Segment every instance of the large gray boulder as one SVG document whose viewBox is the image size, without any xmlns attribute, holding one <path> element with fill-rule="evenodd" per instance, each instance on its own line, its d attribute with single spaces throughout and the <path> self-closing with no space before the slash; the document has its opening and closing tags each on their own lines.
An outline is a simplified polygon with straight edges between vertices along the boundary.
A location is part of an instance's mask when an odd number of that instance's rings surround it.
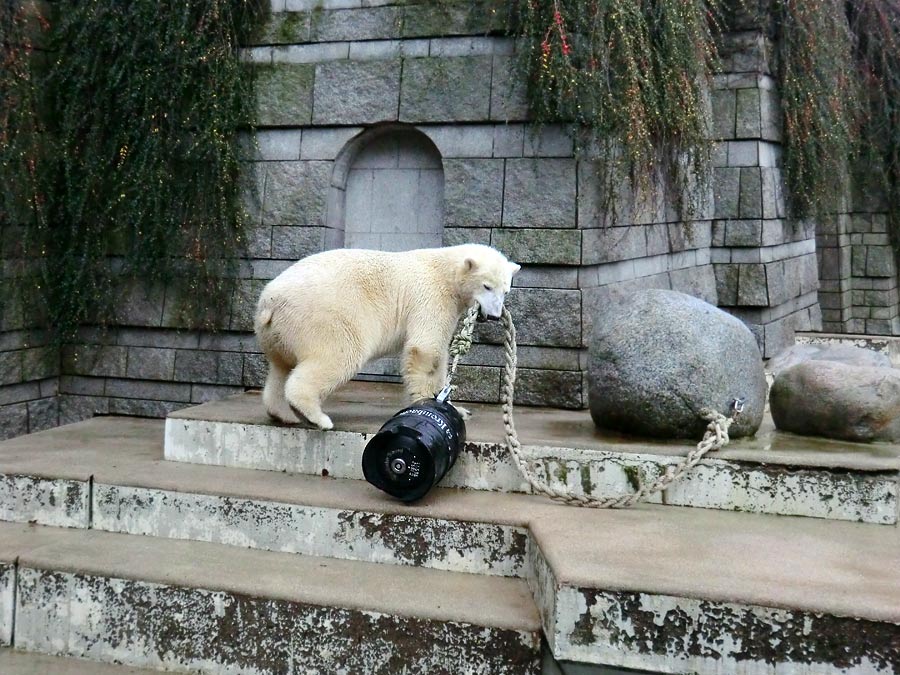
<svg viewBox="0 0 900 675">
<path fill-rule="evenodd" d="M 795 365 L 808 361 L 826 361 L 842 363 L 847 365 L 869 367 L 885 367 L 890 368 L 892 364 L 888 355 L 869 349 L 843 344 L 797 344 L 785 349 L 769 361 L 767 369 L 775 378 L 783 371 Z"/>
<path fill-rule="evenodd" d="M 770 394 L 770 408 L 777 428 L 796 433 L 861 442 L 883 441 L 900 442 L 900 370 L 881 367 L 865 367 L 825 361 L 807 361 L 782 371 L 774 381 Z"/>
<path fill-rule="evenodd" d="M 764 410 L 767 386 L 761 356 L 754 336 L 740 320 L 699 299 L 675 291 L 649 290 L 636 293 L 622 302 L 603 308 L 594 321 L 595 330 L 590 349 L 589 380 L 589 404 L 593 421 L 600 427 L 641 435 L 668 438 L 701 438 L 707 423 L 700 418 L 701 409 L 712 408 L 727 415 L 734 397 L 746 398 L 745 410 L 731 428 L 732 437 L 751 435 L 760 427 Z"/>
</svg>

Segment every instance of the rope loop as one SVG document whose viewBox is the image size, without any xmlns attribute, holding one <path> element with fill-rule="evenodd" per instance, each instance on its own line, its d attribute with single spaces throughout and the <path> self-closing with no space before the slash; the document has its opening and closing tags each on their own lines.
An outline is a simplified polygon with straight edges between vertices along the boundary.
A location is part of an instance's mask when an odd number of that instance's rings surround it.
<svg viewBox="0 0 900 675">
<path fill-rule="evenodd" d="M 506 445 L 517 468 L 534 491 L 566 504 L 592 508 L 623 508 L 628 507 L 666 489 L 700 462 L 707 453 L 721 449 L 729 442 L 729 429 L 743 410 L 744 400 L 739 398 L 734 400 L 732 416 L 726 416 L 713 409 L 702 409 L 699 415 L 708 422 L 703 438 L 678 464 L 666 466 L 663 475 L 648 483 L 639 478 L 637 488 L 633 493 L 600 498 L 571 493 L 564 489 L 551 486 L 530 464 L 523 454 L 514 423 L 513 406 L 517 361 L 516 329 L 509 311 L 504 306 L 501 321 L 504 332 L 504 347 L 505 355 L 501 393 L 501 403 Z M 457 370 L 459 359 L 471 350 L 478 309 L 477 304 L 468 310 L 457 333 L 452 339 L 449 352 L 453 359 L 447 375 L 447 389 L 451 386 Z"/>
</svg>

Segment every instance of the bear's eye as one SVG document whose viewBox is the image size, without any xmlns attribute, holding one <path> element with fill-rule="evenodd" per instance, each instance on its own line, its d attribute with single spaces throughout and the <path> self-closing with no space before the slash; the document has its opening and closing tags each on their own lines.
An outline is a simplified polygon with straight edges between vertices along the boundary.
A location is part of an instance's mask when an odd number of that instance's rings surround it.
<svg viewBox="0 0 900 675">
<path fill-rule="evenodd" d="M 490 285 L 486 283 L 482 286 L 488 291 L 493 291 L 493 287 Z"/>
</svg>

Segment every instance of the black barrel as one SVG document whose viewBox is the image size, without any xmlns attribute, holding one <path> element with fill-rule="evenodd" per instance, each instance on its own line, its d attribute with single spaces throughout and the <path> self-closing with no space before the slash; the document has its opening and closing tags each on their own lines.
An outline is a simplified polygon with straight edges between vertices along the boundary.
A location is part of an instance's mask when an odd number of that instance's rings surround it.
<svg viewBox="0 0 900 675">
<path fill-rule="evenodd" d="M 465 423 L 460 414 L 450 403 L 433 399 L 422 399 L 400 411 L 387 421 L 369 442 L 363 453 L 362 466 L 366 480 L 383 491 L 406 502 L 418 500 L 443 478 L 454 464 L 465 441 L 466 434 Z"/>
</svg>

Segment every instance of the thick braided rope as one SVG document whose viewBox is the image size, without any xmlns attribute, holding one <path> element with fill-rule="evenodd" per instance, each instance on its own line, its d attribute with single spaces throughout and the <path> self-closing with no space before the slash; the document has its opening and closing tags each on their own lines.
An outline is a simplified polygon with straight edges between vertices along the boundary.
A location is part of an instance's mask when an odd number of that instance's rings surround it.
<svg viewBox="0 0 900 675">
<path fill-rule="evenodd" d="M 506 445 L 518 469 L 534 491 L 561 502 L 591 508 L 622 508 L 630 506 L 658 492 L 664 491 L 674 482 L 700 462 L 707 453 L 724 447 L 729 441 L 729 429 L 734 420 L 713 410 L 704 410 L 701 414 L 709 423 L 703 439 L 679 464 L 668 467 L 664 475 L 647 484 L 642 483 L 634 493 L 604 498 L 597 498 L 571 493 L 564 489 L 553 487 L 531 470 L 526 459 L 522 455 L 513 417 L 513 405 L 517 358 L 516 330 L 510 312 L 504 307 L 502 317 L 502 323 L 505 334 L 505 360 L 501 398 Z M 455 373 L 459 357 L 468 352 L 471 347 L 477 308 L 472 308 L 468 313 L 458 334 L 454 337 L 450 350 L 454 360 L 448 377 L 448 385 Z"/>
</svg>

